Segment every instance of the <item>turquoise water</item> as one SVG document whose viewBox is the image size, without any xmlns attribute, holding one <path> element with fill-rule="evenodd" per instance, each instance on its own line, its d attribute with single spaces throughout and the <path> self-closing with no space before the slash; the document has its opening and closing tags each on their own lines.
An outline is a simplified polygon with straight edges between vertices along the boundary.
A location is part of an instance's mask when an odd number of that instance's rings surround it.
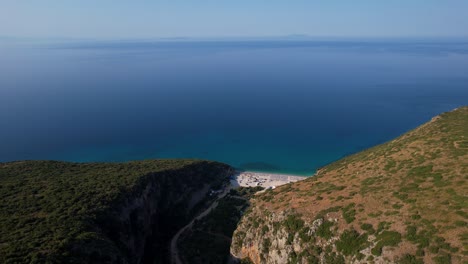
<svg viewBox="0 0 468 264">
<path fill-rule="evenodd" d="M 389 140 L 427 121 L 434 115 L 468 103 L 468 42 L 448 40 L 341 40 L 337 41 L 272 41 L 96 42 L 26 43 L 0 42 L 0 161 L 31 159 L 51 159 L 75 161 L 121 161 L 154 158 L 198 158 L 222 161 L 241 169 L 310 175 L 318 168 L 349 154 Z"/>
</svg>

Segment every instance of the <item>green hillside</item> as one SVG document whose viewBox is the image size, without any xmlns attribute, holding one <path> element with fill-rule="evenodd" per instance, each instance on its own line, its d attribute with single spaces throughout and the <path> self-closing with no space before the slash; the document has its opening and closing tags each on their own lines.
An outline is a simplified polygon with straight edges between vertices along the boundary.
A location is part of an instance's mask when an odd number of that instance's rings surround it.
<svg viewBox="0 0 468 264">
<path fill-rule="evenodd" d="M 110 220 L 106 218 L 108 214 L 130 199 L 139 195 L 151 179 L 161 177 L 161 174 L 180 182 L 169 183 L 182 186 L 184 181 L 198 189 L 206 183 L 215 184 L 223 180 L 219 176 L 229 167 L 220 163 L 194 160 L 150 160 L 124 163 L 72 163 L 49 161 L 26 161 L 6 163 L 0 163 L 0 263 L 56 262 L 73 261 L 72 252 L 85 244 L 91 247 L 97 247 L 101 251 L 108 251 L 112 254 L 121 254 L 113 251 L 122 249 L 104 232 Z M 174 192 L 178 190 L 175 186 Z"/>
</svg>

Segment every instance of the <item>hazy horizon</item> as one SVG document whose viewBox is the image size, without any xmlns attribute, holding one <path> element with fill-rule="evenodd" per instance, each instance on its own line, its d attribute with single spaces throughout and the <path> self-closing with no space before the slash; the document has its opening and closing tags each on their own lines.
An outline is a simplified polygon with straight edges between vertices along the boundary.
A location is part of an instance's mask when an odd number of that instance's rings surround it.
<svg viewBox="0 0 468 264">
<path fill-rule="evenodd" d="M 205 1 L 150 1 L 144 0 L 137 3 L 120 0 L 104 0 L 99 2 L 87 0 L 77 2 L 50 0 L 23 2 L 4 0 L 0 12 L 0 36 L 43 38 L 112 38 L 120 39 L 175 38 L 185 37 L 194 38 L 231 37 L 264 37 L 293 35 L 357 37 L 443 37 L 466 36 L 468 2 L 460 0 L 449 0 L 445 1 L 429 0 L 378 2 L 370 0 L 347 2 L 301 0 L 290 2 L 275 0 L 266 2 L 241 0 L 233 2 Z"/>
<path fill-rule="evenodd" d="M 126 160 L 138 158 L 171 158 L 192 157 L 219 160 L 244 169 L 258 168 L 269 171 L 307 173 L 345 155 L 382 142 L 418 125 L 437 113 L 463 104 L 466 94 L 467 76 L 465 72 L 468 49 L 468 15 L 468 2 L 460 0 L 425 0 L 380 2 L 365 0 L 351 2 L 298 0 L 291 2 L 277 0 L 224 2 L 212 0 L 161 1 L 87 0 L 76 2 L 53 0 L 23 2 L 4 0 L 0 12 L 0 100 L 5 110 L 0 116 L 16 125 L 1 132 L 0 142 L 5 147 L 0 153 L 0 160 L 50 158 L 77 161 L 93 161 Z M 376 106 L 389 108 L 380 110 L 380 115 L 393 122 L 391 128 L 379 129 L 386 126 L 386 121 L 378 127 L 367 124 L 369 118 L 380 122 L 380 116 L 366 111 Z M 345 107 L 356 124 L 348 124 L 340 112 L 329 108 Z M 131 132 L 118 126 L 132 124 L 144 130 Z M 21 100 L 29 93 L 38 95 L 27 106 Z M 425 106 L 411 117 L 404 112 L 413 110 L 414 104 Z M 16 133 L 21 126 L 27 127 L 31 132 Z M 343 137 L 350 137 L 348 142 L 336 145 Z M 204 128 L 194 128 L 194 121 L 203 124 Z M 20 148 L 10 142 L 21 142 L 26 144 Z M 324 96 L 329 102 L 314 101 Z M 326 119 L 316 112 L 332 115 Z M 261 131 L 267 128 L 270 132 L 267 137 Z M 319 129 L 314 123 L 327 124 Z M 56 131 L 47 133 L 51 125 Z M 282 123 L 277 123 L 277 117 L 283 118 Z M 55 105 L 57 112 L 48 109 Z M 316 103 L 303 102 L 305 98 Z M 111 132 L 110 127 L 119 128 Z"/>
</svg>

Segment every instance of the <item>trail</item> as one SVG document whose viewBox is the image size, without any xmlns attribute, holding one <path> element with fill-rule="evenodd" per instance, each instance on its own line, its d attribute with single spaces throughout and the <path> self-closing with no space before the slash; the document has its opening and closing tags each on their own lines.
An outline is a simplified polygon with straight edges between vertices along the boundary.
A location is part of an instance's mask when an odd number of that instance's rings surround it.
<svg viewBox="0 0 468 264">
<path fill-rule="evenodd" d="M 174 236 L 171 240 L 170 249 L 171 259 L 171 263 L 174 264 L 185 264 L 181 261 L 179 251 L 177 246 L 178 240 L 180 237 L 180 235 L 188 229 L 191 229 L 195 221 L 201 219 L 210 213 L 212 209 L 216 208 L 218 204 L 218 201 L 226 195 L 230 191 L 231 187 L 230 185 L 225 188 L 225 189 L 208 208 L 195 217 L 186 225 L 179 230 Z"/>
</svg>

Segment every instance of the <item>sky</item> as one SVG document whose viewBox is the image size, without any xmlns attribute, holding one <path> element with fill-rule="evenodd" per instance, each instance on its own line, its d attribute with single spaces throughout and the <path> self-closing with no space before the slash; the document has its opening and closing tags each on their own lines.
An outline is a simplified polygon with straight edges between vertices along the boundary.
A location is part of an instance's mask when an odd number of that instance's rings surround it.
<svg viewBox="0 0 468 264">
<path fill-rule="evenodd" d="M 78 38 L 147 38 L 182 37 L 248 37 L 279 36 L 299 34 L 320 37 L 324 36 L 339 37 L 468 37 L 468 0 L 462 0 L 133 0 L 0 0 L 0 36 L 17 37 L 38 37 L 42 38 L 55 37 Z"/>
</svg>

